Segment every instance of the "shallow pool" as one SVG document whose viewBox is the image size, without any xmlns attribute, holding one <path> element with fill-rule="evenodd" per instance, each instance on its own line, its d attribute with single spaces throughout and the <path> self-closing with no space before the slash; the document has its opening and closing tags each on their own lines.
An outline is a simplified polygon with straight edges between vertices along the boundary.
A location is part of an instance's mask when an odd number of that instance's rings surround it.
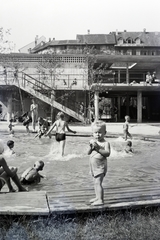
<svg viewBox="0 0 160 240">
<path fill-rule="evenodd" d="M 91 137 L 67 136 L 65 151 L 65 155 L 63 158 L 59 156 L 58 151 L 59 146 L 54 137 L 51 139 L 48 138 L 34 139 L 34 134 L 27 135 L 18 132 L 12 139 L 15 143 L 15 148 L 16 156 L 12 157 L 7 157 L 6 159 L 9 165 L 18 167 L 18 175 L 20 176 L 23 171 L 29 167 L 33 166 L 34 162 L 38 160 L 42 160 L 46 163 L 44 169 L 41 173 L 47 177 L 42 179 L 41 183 L 35 186 L 29 186 L 29 189 L 36 190 L 52 191 L 59 189 L 73 188 L 74 187 L 78 188 L 93 187 L 92 178 L 89 173 L 89 157 L 87 153 L 88 144 Z M 110 187 L 117 186 L 128 186 L 154 183 L 155 182 L 160 182 L 160 162 L 159 158 L 160 154 L 160 142 L 138 140 L 134 139 L 132 141 L 135 153 L 132 155 L 126 154 L 123 150 L 125 146 L 125 141 L 120 137 L 118 138 L 107 138 L 111 145 L 111 155 L 108 159 L 108 172 L 104 181 L 104 185 Z M 1 138 L 5 145 L 11 138 L 8 134 L 1 133 Z"/>
</svg>

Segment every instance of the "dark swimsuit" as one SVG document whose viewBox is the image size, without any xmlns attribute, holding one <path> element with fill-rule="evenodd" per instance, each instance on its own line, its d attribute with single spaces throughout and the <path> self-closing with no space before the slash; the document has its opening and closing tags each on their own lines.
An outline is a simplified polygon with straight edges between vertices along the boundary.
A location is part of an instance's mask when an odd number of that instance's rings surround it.
<svg viewBox="0 0 160 240">
<path fill-rule="evenodd" d="M 59 141 L 64 141 L 66 138 L 66 134 L 64 133 L 56 133 L 56 141 L 61 142 Z"/>
</svg>

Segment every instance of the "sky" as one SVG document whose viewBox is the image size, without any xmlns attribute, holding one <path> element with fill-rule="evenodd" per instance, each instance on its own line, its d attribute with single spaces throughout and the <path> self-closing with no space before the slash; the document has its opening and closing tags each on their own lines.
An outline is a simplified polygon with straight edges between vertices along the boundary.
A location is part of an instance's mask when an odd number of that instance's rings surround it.
<svg viewBox="0 0 160 240">
<path fill-rule="evenodd" d="M 29 43 L 34 41 L 36 36 L 45 36 L 47 41 L 51 38 L 55 38 L 57 40 L 76 39 L 76 34 L 86 34 L 89 29 L 91 34 L 107 34 L 110 32 L 118 30 L 119 31 L 143 31 L 144 27 L 148 31 L 160 31 L 159 17 L 160 15 L 160 0 L 154 0 L 150 1 L 144 0 L 70 0 L 0 0 L 0 27 L 4 28 L 5 30 L 10 29 L 10 36 L 7 36 L 8 40 L 12 42 L 16 51 Z"/>
</svg>

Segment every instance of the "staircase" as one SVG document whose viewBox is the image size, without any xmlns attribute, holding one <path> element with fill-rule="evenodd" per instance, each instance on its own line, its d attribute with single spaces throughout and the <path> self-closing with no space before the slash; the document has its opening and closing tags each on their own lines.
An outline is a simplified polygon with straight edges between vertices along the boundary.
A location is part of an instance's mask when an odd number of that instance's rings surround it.
<svg viewBox="0 0 160 240">
<path fill-rule="evenodd" d="M 51 87 L 41 82 L 36 79 L 25 73 L 22 73 L 22 74 L 21 78 L 20 76 L 20 74 L 16 80 L 15 78 L 13 84 L 26 92 L 30 93 L 30 94 L 44 102 L 61 111 L 79 121 L 84 122 L 85 120 L 83 116 L 69 108 L 61 104 L 55 100 L 54 99 L 55 97 L 54 92 L 55 88 L 51 88 Z"/>
</svg>

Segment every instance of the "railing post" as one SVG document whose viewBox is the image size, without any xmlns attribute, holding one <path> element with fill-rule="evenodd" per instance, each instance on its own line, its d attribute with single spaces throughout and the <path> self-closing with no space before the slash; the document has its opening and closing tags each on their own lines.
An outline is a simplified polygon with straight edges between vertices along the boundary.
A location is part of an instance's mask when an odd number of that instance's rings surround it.
<svg viewBox="0 0 160 240">
<path fill-rule="evenodd" d="M 126 83 L 129 84 L 129 72 L 128 63 L 126 63 Z"/>
</svg>

